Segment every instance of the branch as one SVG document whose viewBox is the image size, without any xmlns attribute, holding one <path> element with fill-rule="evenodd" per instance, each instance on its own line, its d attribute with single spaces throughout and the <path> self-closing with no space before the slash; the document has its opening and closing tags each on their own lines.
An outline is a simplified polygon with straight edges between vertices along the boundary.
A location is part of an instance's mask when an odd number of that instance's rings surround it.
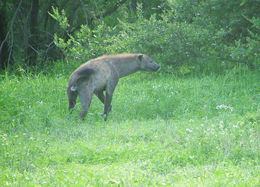
<svg viewBox="0 0 260 187">
<path fill-rule="evenodd" d="M 92 18 L 88 19 L 90 21 L 86 21 L 90 24 L 92 23 L 94 19 L 98 19 L 103 18 L 110 15 L 114 12 L 121 6 L 126 2 L 128 1 L 126 0 L 122 0 L 118 2 L 112 7 L 106 11 L 101 15 L 99 15 L 95 16 L 95 14 Z M 77 25 L 77 26 L 73 28 L 68 32 L 71 34 L 75 32 L 77 30 L 81 28 L 81 25 Z"/>
<path fill-rule="evenodd" d="M 106 11 L 103 15 L 98 15 L 94 18 L 100 19 L 98 18 L 109 16 L 110 15 L 120 7 L 120 6 L 124 4 L 127 0 L 123 0 L 119 1 L 118 3 L 116 3 L 114 7 L 112 7 Z"/>
<path fill-rule="evenodd" d="M 20 1 L 16 10 L 13 16 L 9 29 L 8 33 L 7 33 L 5 38 L 1 44 L 0 48 L 0 52 L 1 54 L 4 43 L 6 43 L 7 40 L 11 32 L 12 38 L 12 42 L 11 42 L 12 44 L 10 48 L 14 47 L 13 46 L 13 27 L 14 21 L 17 15 L 19 9 L 20 9 L 22 2 L 22 0 L 20 0 Z M 10 50 L 8 57 L 7 65 L 8 63 L 9 65 L 9 63 L 11 56 L 12 50 Z"/>
<path fill-rule="evenodd" d="M 251 63 L 248 61 L 249 55 L 245 56 L 244 58 L 240 59 L 234 59 L 227 57 L 218 57 L 219 60 L 232 62 L 233 63 L 241 64 L 245 64 L 254 69 L 255 69 L 255 65 L 252 63 Z"/>
<path fill-rule="evenodd" d="M 241 63 L 246 64 L 247 63 L 246 59 L 249 57 L 247 55 L 245 58 L 241 59 L 236 59 L 225 57 L 218 57 L 219 60 L 223 61 L 227 61 L 237 63 Z"/>
<path fill-rule="evenodd" d="M 69 25 L 72 25 L 73 21 L 73 20 L 75 13 L 79 7 L 81 3 L 81 1 L 78 1 L 76 4 L 75 1 L 72 2 L 74 2 L 71 9 L 70 15 L 68 19 L 69 23 Z"/>
</svg>

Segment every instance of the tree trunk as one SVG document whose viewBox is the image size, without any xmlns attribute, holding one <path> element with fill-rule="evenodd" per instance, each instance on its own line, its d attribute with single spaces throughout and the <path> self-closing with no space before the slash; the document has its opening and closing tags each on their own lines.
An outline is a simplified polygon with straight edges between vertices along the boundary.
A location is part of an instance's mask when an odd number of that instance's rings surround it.
<svg viewBox="0 0 260 187">
<path fill-rule="evenodd" d="M 12 58 L 12 54 L 9 48 L 9 46 L 6 36 L 7 38 L 8 32 L 8 23 L 6 13 L 6 0 L 4 0 L 0 11 L 0 47 L 0 68 L 3 69 L 7 68 L 7 67 L 13 63 Z"/>
<path fill-rule="evenodd" d="M 35 66 L 36 64 L 38 49 L 38 36 L 39 36 L 37 32 L 38 17 L 39 9 L 39 0 L 32 0 L 32 6 L 29 18 L 29 25 L 30 31 L 29 40 L 27 48 L 27 57 L 28 65 L 31 66 Z"/>
</svg>

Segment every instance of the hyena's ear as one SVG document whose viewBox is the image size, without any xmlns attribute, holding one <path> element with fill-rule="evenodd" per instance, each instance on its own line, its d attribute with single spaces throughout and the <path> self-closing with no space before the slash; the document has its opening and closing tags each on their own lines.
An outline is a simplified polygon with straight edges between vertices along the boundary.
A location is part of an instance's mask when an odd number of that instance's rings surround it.
<svg viewBox="0 0 260 187">
<path fill-rule="evenodd" d="M 138 57 L 138 58 L 141 62 L 143 58 L 143 54 L 139 54 Z"/>
</svg>

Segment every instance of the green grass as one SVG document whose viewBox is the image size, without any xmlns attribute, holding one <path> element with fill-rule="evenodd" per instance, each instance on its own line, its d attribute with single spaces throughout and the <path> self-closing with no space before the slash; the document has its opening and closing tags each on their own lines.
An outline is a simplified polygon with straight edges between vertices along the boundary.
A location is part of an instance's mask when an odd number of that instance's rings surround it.
<svg viewBox="0 0 260 187">
<path fill-rule="evenodd" d="M 67 102 L 65 92 L 68 75 L 58 68 L 56 74 L 46 75 L 3 75 L 0 84 L 0 186 L 10 185 L 19 186 L 37 186 L 41 185 L 54 186 L 88 185 L 95 186 L 111 185 L 118 186 L 167 186 L 171 185 L 182 186 L 256 186 L 260 184 L 260 101 L 259 72 L 247 71 L 228 71 L 221 75 L 193 75 L 182 77 L 161 73 L 138 73 L 122 79 L 116 89 L 112 102 L 113 108 L 106 123 L 100 116 L 104 106 L 94 97 L 87 118 L 82 122 L 77 119 L 81 104 L 77 104 L 74 113 L 70 116 L 67 110 Z"/>
</svg>

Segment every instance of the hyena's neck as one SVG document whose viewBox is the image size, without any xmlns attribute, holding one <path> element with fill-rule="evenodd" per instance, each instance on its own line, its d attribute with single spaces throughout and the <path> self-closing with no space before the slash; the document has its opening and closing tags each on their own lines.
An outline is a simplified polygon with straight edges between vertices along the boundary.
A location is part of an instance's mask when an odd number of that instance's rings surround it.
<svg viewBox="0 0 260 187">
<path fill-rule="evenodd" d="M 139 69 L 138 64 L 136 63 L 134 58 L 130 58 L 128 59 L 127 59 L 113 63 L 115 66 L 119 74 L 120 79 L 121 78 L 134 73 L 138 71 Z"/>
</svg>

